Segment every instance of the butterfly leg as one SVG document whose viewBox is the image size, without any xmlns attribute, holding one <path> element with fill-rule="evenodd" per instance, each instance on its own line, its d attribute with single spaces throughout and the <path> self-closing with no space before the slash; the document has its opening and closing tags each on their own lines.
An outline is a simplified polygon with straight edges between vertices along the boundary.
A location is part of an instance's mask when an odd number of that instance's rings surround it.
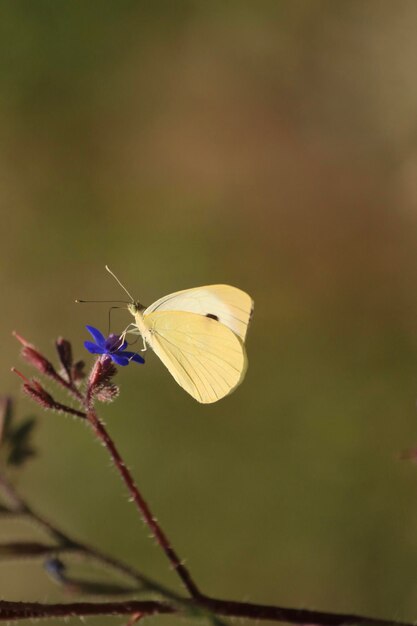
<svg viewBox="0 0 417 626">
<path fill-rule="evenodd" d="M 122 344 L 125 340 L 126 336 L 128 333 L 137 335 L 141 335 L 143 343 L 143 348 L 140 350 L 143 352 L 147 351 L 147 345 L 145 339 L 141 334 L 137 327 L 135 323 L 130 323 L 120 335 L 120 340 Z"/>
<path fill-rule="evenodd" d="M 121 334 L 120 337 L 122 344 L 125 340 L 126 336 L 128 333 L 135 334 L 139 334 L 139 332 L 135 324 L 134 323 L 130 323 L 124 330 Z"/>
</svg>

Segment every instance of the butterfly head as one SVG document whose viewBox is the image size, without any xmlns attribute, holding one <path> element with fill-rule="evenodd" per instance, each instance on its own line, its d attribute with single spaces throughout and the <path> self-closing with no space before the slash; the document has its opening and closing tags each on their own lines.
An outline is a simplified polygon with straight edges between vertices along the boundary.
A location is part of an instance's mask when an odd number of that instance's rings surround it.
<svg viewBox="0 0 417 626">
<path fill-rule="evenodd" d="M 128 311 L 134 316 L 138 313 L 144 310 L 145 307 L 142 305 L 137 301 L 135 302 L 129 303 L 127 306 Z"/>
</svg>

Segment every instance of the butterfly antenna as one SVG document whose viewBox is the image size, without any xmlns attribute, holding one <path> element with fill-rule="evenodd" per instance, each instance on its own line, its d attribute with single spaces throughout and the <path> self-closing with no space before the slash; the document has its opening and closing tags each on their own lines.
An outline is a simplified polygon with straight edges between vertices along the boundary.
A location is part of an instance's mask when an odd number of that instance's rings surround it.
<svg viewBox="0 0 417 626">
<path fill-rule="evenodd" d="M 118 301 L 98 300 L 90 300 L 76 299 L 75 302 L 78 303 L 114 303 L 129 304 L 128 302 L 124 301 Z M 122 308 L 120 307 L 111 307 L 114 308 Z"/>
<path fill-rule="evenodd" d="M 127 294 L 131 300 L 132 303 L 136 302 L 135 301 L 131 294 L 129 292 L 117 277 L 106 264 L 105 268 L 113 277 L 122 288 Z"/>
</svg>

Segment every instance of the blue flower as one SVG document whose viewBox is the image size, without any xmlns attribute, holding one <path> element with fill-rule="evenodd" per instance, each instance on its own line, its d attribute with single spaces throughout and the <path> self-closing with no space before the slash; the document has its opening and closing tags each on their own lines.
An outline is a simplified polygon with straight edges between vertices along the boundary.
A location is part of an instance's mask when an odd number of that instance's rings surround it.
<svg viewBox="0 0 417 626">
<path fill-rule="evenodd" d="M 117 365 L 126 366 L 132 361 L 139 363 L 144 363 L 144 359 L 139 354 L 124 350 L 128 346 L 127 342 L 121 342 L 120 336 L 115 334 L 110 334 L 107 339 L 102 334 L 99 330 L 91 326 L 85 326 L 92 336 L 95 342 L 87 341 L 84 342 L 84 346 L 90 353 L 95 354 L 108 355 Z"/>
</svg>

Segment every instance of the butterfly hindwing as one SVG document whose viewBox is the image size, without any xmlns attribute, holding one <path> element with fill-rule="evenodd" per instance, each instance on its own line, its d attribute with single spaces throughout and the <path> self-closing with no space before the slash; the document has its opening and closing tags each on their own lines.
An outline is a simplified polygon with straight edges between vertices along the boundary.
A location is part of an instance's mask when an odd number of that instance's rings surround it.
<svg viewBox="0 0 417 626">
<path fill-rule="evenodd" d="M 148 312 L 155 304 L 144 312 L 143 320 L 150 333 L 147 340 L 150 346 L 168 369 L 177 382 L 181 386 L 198 401 L 204 403 L 214 402 L 229 394 L 243 379 L 247 368 L 246 352 L 241 338 L 226 325 L 208 316 L 183 310 L 165 310 L 157 306 L 153 312 Z"/>
</svg>

